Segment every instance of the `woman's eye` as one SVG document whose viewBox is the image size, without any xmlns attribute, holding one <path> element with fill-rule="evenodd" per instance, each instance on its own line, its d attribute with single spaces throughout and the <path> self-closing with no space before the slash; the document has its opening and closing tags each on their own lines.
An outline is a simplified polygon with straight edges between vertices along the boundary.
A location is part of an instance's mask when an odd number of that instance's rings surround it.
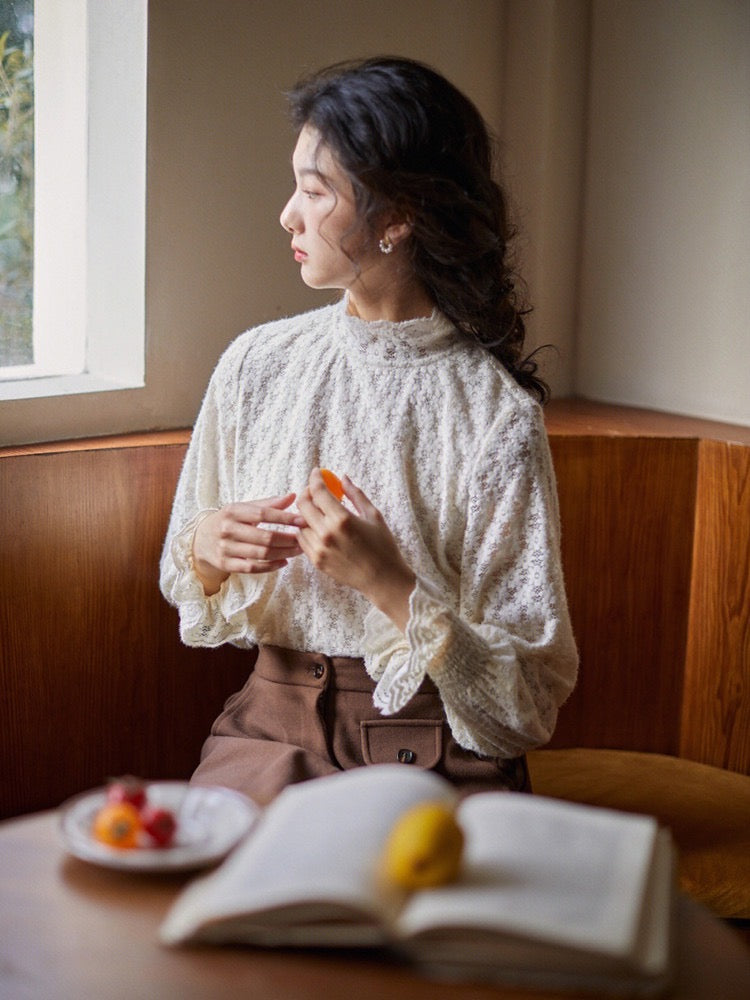
<svg viewBox="0 0 750 1000">
<path fill-rule="evenodd" d="M 311 190 L 306 190 L 304 188 L 302 193 L 309 199 L 314 199 L 319 196 L 320 192 L 315 191 Z"/>
</svg>

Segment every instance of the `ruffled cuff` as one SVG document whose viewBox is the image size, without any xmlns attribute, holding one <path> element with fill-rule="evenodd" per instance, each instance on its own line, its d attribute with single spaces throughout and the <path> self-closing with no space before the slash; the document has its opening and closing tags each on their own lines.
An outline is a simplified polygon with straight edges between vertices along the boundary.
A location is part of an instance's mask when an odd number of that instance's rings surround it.
<svg viewBox="0 0 750 1000">
<path fill-rule="evenodd" d="M 192 553 L 193 539 L 198 526 L 206 517 L 215 512 L 216 507 L 199 510 L 173 537 L 170 544 L 170 551 L 173 563 L 176 570 L 176 575 L 172 582 L 168 596 L 176 605 L 183 601 L 193 599 L 200 595 L 205 598 L 202 585 L 194 570 Z"/>
<path fill-rule="evenodd" d="M 215 594 L 206 595 L 201 581 L 194 569 L 192 551 L 194 533 L 200 523 L 214 509 L 205 509 L 198 512 L 172 539 L 170 551 L 176 572 L 167 596 L 179 609 L 181 638 L 186 645 L 217 646 L 230 640 L 248 637 L 249 631 L 245 611 L 255 602 L 262 587 L 262 582 L 248 574 L 230 574 Z"/>
<path fill-rule="evenodd" d="M 401 632 L 385 614 L 374 608 L 365 617 L 365 666 L 371 677 L 377 681 L 373 697 L 374 705 L 385 715 L 391 715 L 401 710 L 411 699 L 420 687 L 429 668 L 431 673 L 439 668 L 442 652 L 445 648 L 449 631 L 450 612 L 436 587 L 428 581 L 418 577 L 409 602 L 409 618 L 405 633 Z"/>
</svg>

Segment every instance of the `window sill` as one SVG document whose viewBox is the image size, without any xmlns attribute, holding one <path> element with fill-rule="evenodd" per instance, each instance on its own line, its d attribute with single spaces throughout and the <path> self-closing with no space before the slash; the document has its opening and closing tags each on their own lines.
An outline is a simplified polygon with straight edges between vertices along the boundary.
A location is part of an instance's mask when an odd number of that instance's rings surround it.
<svg viewBox="0 0 750 1000">
<path fill-rule="evenodd" d="M 46 376 L 4 381 L 0 382 L 0 401 L 7 400 L 28 399 L 140 388 L 144 388 L 144 381 L 118 380 L 94 374 L 85 373 L 72 375 Z"/>
</svg>

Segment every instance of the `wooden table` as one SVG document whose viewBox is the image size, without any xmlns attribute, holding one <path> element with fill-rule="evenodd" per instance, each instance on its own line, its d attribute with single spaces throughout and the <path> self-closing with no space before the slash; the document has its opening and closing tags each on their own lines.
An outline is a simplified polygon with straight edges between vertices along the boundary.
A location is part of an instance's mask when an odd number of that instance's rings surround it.
<svg viewBox="0 0 750 1000">
<path fill-rule="evenodd" d="M 188 876 L 136 876 L 97 868 L 66 855 L 58 838 L 56 812 L 45 812 L 0 823 L 0 999 L 5 1000 L 171 1000 L 219 1000 L 243 996 L 257 1000 L 484 1000 L 539 1000 L 560 995 L 479 985 L 435 983 L 390 960 L 367 956 L 232 948 L 167 949 L 157 943 L 157 929 L 166 910 Z M 740 937 L 695 904 L 682 897 L 678 907 L 675 1000 L 746 1000 L 750 995 L 750 953 Z"/>
</svg>

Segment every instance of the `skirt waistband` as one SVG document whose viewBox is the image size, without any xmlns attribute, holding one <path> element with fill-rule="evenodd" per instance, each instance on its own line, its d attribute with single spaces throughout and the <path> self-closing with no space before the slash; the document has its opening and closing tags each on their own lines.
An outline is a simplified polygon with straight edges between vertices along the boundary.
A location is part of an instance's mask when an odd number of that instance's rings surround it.
<svg viewBox="0 0 750 1000">
<path fill-rule="evenodd" d="M 258 655 L 254 669 L 257 674 L 267 680 L 277 683 L 308 686 L 322 688 L 332 685 L 341 690 L 373 693 L 377 682 L 368 675 L 363 658 L 332 656 L 317 652 L 305 652 L 272 645 L 263 644 L 258 647 Z M 431 678 L 426 677 L 415 697 L 424 694 L 434 695 L 439 692 Z"/>
</svg>

